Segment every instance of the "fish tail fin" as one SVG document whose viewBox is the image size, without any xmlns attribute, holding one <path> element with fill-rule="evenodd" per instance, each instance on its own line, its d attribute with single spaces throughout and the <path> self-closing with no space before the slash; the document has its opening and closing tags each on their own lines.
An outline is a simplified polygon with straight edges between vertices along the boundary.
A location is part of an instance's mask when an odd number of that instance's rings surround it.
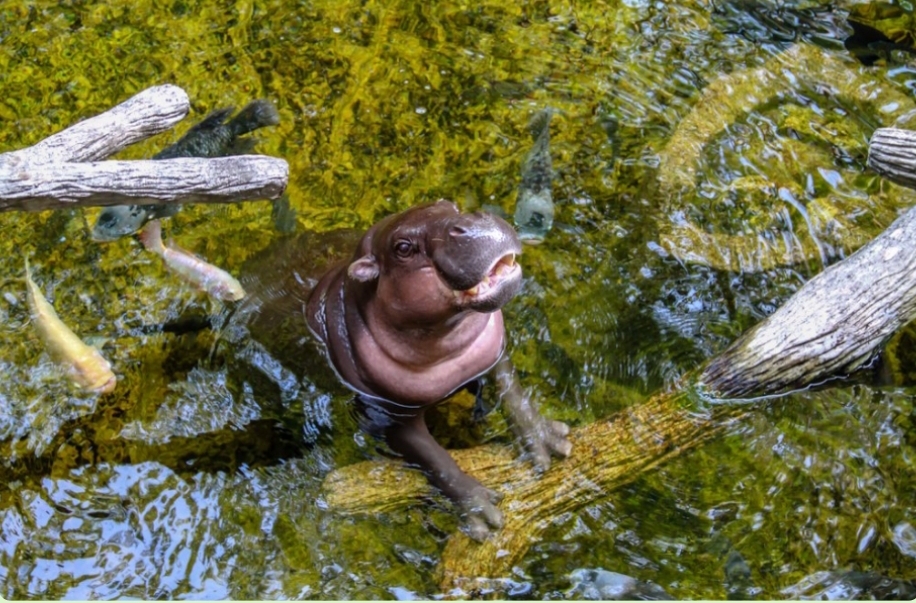
<svg viewBox="0 0 916 603">
<path fill-rule="evenodd" d="M 247 105 L 234 117 L 227 124 L 234 136 L 240 136 L 259 128 L 279 124 L 279 115 L 276 108 L 270 101 L 263 99 L 259 99 L 251 102 Z"/>
<path fill-rule="evenodd" d="M 534 114 L 531 119 L 528 126 L 529 131 L 536 142 L 545 132 L 549 135 L 549 125 L 552 117 L 557 111 L 553 108 L 548 106 Z"/>
<path fill-rule="evenodd" d="M 36 315 L 43 304 L 48 304 L 37 284 L 32 277 L 31 266 L 27 253 L 24 257 L 25 272 L 24 277 L 26 292 L 25 290 L 27 304 L 29 309 L 29 314 L 30 320 L 35 319 Z"/>
<path fill-rule="evenodd" d="M 24 263 L 25 267 L 24 280 L 26 285 L 27 293 L 27 297 L 32 295 L 33 289 L 37 288 L 31 276 L 31 269 L 29 259 L 27 253 L 24 257 Z"/>
<path fill-rule="evenodd" d="M 150 220 L 138 234 L 138 238 L 145 248 L 149 251 L 160 254 L 164 251 L 164 246 L 161 235 L 161 225 L 159 220 Z"/>
</svg>

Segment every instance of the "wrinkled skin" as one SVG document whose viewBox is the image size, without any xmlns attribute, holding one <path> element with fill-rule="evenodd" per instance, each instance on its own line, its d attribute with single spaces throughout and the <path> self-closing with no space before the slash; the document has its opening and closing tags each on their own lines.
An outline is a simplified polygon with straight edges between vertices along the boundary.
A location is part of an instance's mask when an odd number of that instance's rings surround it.
<svg viewBox="0 0 916 603">
<path fill-rule="evenodd" d="M 522 272 L 514 258 L 522 249 L 516 233 L 504 220 L 486 213 L 461 214 L 451 202 L 441 201 L 382 219 L 363 236 L 351 261 L 334 266 L 321 278 L 308 298 L 306 314 L 310 329 L 325 346 L 330 362 L 343 382 L 357 393 L 367 429 L 385 439 L 390 448 L 424 471 L 431 483 L 458 505 L 463 517 L 465 531 L 477 541 L 502 524 L 502 514 L 496 506 L 499 496 L 462 471 L 447 452 L 430 435 L 424 419 L 425 411 L 489 370 L 495 370 L 498 387 L 513 424 L 538 469 L 549 467 L 551 455 L 567 456 L 570 451 L 566 424 L 545 420 L 521 388 L 510 360 L 504 353 L 505 338 L 501 308 L 519 291 Z"/>
</svg>

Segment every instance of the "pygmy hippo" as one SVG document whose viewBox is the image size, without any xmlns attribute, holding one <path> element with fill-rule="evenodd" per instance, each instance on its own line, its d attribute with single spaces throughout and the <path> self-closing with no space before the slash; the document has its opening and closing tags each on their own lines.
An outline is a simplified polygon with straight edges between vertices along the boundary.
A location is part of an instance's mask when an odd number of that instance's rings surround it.
<svg viewBox="0 0 916 603">
<path fill-rule="evenodd" d="M 487 213 L 462 214 L 452 202 L 442 201 L 412 208 L 379 221 L 362 236 L 351 259 L 334 265 L 316 282 L 294 270 L 282 286 L 274 281 L 273 290 L 287 290 L 286 315 L 304 312 L 310 330 L 322 344 L 338 377 L 356 394 L 369 430 L 382 437 L 393 451 L 425 472 L 429 480 L 460 508 L 466 533 L 478 540 L 502 525 L 502 516 L 496 505 L 498 495 L 464 472 L 428 432 L 424 417 L 426 410 L 493 369 L 499 394 L 510 415 L 510 421 L 538 469 L 549 467 L 551 455 L 567 456 L 571 449 L 566 424 L 545 420 L 519 385 L 513 365 L 505 353 L 505 332 L 501 308 L 519 291 L 522 270 L 515 260 L 522 248 L 517 234 L 505 220 Z M 277 324 L 272 317 L 263 322 Z"/>
</svg>

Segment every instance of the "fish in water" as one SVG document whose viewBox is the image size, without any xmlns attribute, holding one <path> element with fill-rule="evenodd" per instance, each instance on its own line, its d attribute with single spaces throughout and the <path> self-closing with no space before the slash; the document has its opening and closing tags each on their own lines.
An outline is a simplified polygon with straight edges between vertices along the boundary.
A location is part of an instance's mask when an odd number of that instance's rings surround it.
<svg viewBox="0 0 916 603">
<path fill-rule="evenodd" d="M 279 123 L 279 116 L 275 107 L 267 100 L 260 99 L 251 102 L 230 120 L 226 122 L 234 107 L 218 109 L 189 129 L 181 139 L 153 156 L 155 160 L 185 157 L 217 157 L 249 153 L 254 143 L 253 139 L 239 139 L 239 137 L 256 129 Z M 177 204 L 124 205 L 107 207 L 100 214 L 92 230 L 92 238 L 97 241 L 111 241 L 136 232 L 148 221 L 175 215 L 182 207 Z"/>
<path fill-rule="evenodd" d="M 285 193 L 272 201 L 271 218 L 274 226 L 277 231 L 283 234 L 289 234 L 294 233 L 297 225 L 296 211 L 292 207 L 287 193 Z"/>
<path fill-rule="evenodd" d="M 866 66 L 870 66 L 881 60 L 891 62 L 892 53 L 896 51 L 912 56 L 916 54 L 916 50 L 908 45 L 895 42 L 879 30 L 866 24 L 850 19 L 848 23 L 854 33 L 844 40 L 844 47 Z"/>
<path fill-rule="evenodd" d="M 523 163 L 514 217 L 514 221 L 520 238 L 524 243 L 535 244 L 541 243 L 553 226 L 554 214 L 554 204 L 552 198 L 552 184 L 553 172 L 549 146 L 550 142 L 549 125 L 555 109 L 548 107 L 534 114 L 528 126 L 534 140 L 534 145 Z"/>
<path fill-rule="evenodd" d="M 73 383 L 83 390 L 92 393 L 108 393 L 113 391 L 117 381 L 110 364 L 97 349 L 86 344 L 59 318 L 53 307 L 45 298 L 31 277 L 28 259 L 25 259 L 25 277 L 27 288 L 27 301 L 32 321 L 52 359 L 63 368 Z"/>
<path fill-rule="evenodd" d="M 177 247 L 170 241 L 168 246 L 163 243 L 161 235 L 161 224 L 157 219 L 147 223 L 138 236 L 145 248 L 161 257 L 168 268 L 197 289 L 208 293 L 211 297 L 223 301 L 237 301 L 245 297 L 245 292 L 238 280 L 225 271 L 205 261 L 193 254 Z"/>
</svg>

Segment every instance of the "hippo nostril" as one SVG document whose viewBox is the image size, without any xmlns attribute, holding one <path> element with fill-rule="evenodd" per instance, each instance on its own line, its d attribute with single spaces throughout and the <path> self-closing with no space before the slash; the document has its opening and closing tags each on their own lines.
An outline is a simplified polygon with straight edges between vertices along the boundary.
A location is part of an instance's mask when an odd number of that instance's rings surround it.
<svg viewBox="0 0 916 603">
<path fill-rule="evenodd" d="M 460 237 L 466 235 L 468 231 L 465 227 L 459 226 L 452 226 L 449 231 L 450 236 L 455 237 Z"/>
</svg>

